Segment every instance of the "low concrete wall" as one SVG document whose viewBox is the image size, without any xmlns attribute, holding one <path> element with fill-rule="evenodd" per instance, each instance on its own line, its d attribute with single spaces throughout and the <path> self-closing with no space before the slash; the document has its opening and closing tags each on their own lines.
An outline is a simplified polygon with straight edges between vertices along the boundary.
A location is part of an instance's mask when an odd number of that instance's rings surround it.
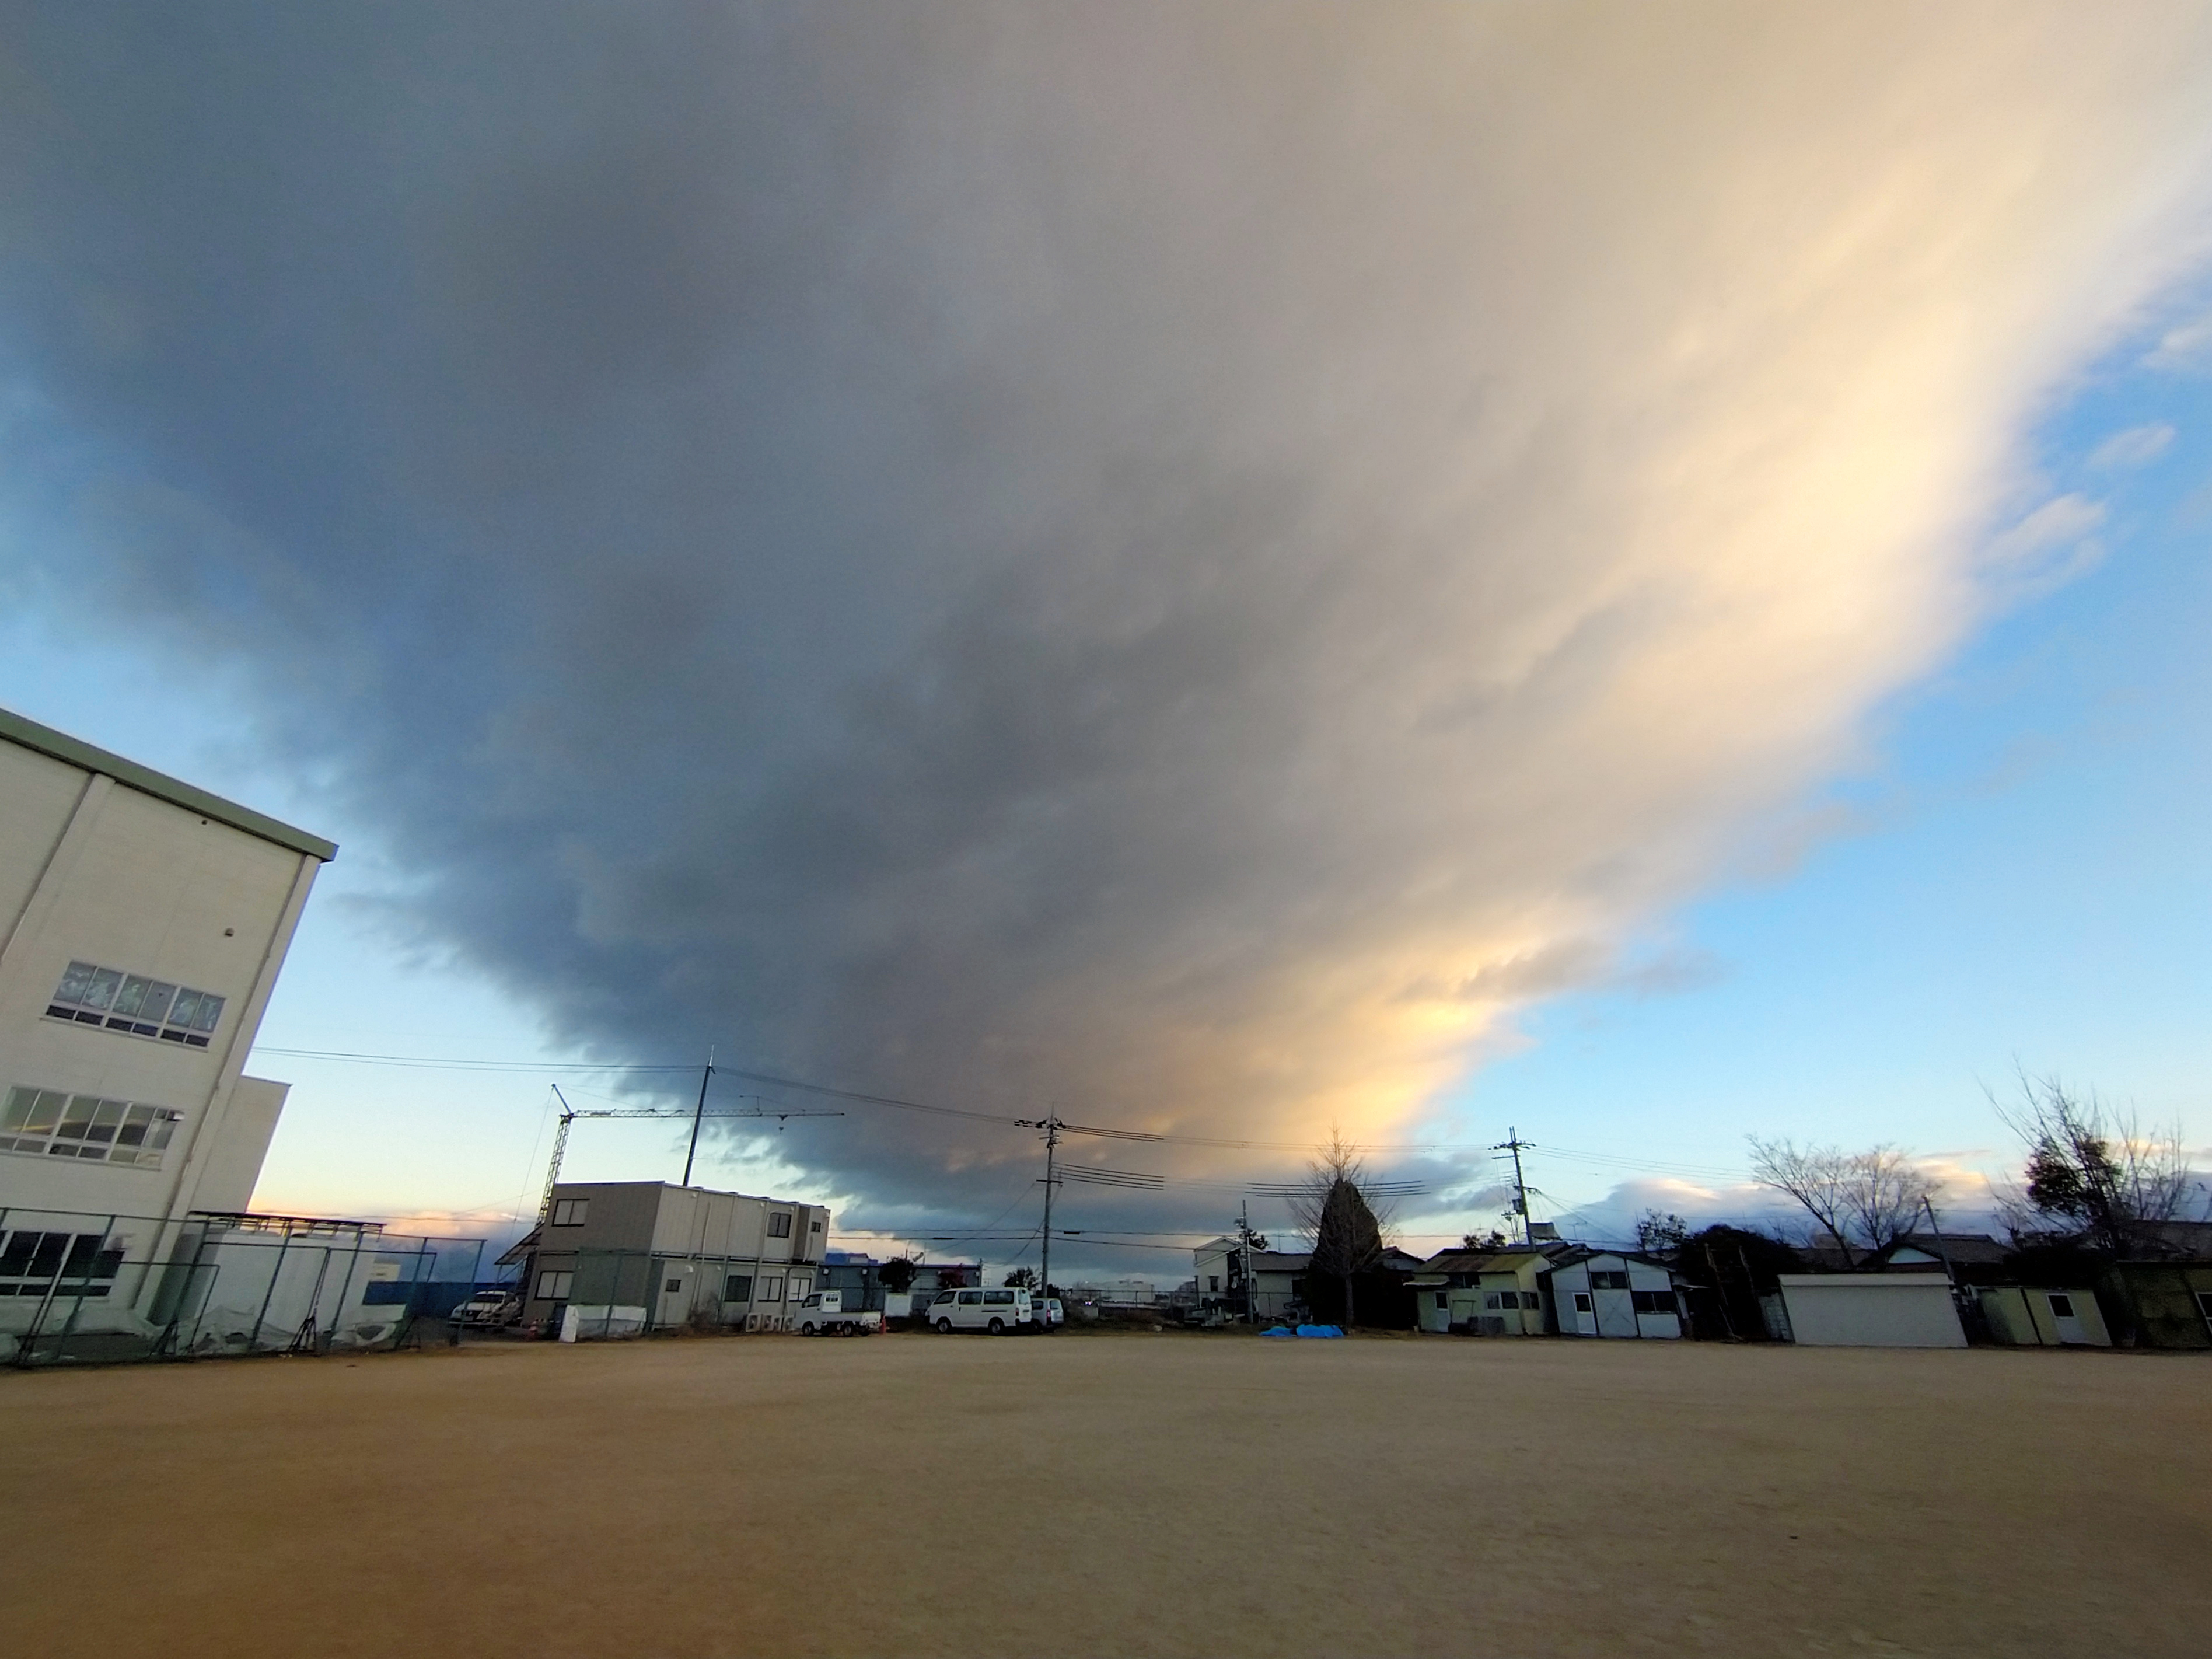
<svg viewBox="0 0 2212 1659">
<path fill-rule="evenodd" d="M 1967 1342 L 1953 1303 L 1948 1278 L 1934 1274 L 1848 1274 L 1844 1275 L 1782 1275 L 1779 1280 L 1795 1340 L 1802 1345 L 1928 1347 L 1964 1347 Z"/>
</svg>

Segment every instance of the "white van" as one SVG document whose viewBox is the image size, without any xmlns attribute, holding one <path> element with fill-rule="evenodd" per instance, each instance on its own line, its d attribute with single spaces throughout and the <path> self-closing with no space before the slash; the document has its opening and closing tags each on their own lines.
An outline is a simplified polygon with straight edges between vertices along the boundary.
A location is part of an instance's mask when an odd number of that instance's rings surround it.
<svg viewBox="0 0 2212 1659">
<path fill-rule="evenodd" d="M 1009 1334 L 1034 1322 L 1035 1315 L 1029 1289 L 1017 1286 L 997 1289 L 952 1289 L 939 1292 L 927 1311 L 933 1328 L 940 1334 L 957 1330 L 982 1330 L 993 1334 Z"/>
</svg>

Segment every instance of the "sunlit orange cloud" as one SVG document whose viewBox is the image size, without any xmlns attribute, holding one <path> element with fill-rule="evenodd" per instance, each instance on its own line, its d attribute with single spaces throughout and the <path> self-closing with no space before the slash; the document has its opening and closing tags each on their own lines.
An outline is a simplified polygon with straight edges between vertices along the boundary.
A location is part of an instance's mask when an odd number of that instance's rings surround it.
<svg viewBox="0 0 2212 1659">
<path fill-rule="evenodd" d="M 1465 307 L 1412 306 L 1433 330 L 1416 349 L 1466 368 L 1484 413 L 1455 421 L 1418 403 L 1382 418 L 1423 465 L 1387 469 L 1388 507 L 1360 500 L 1377 473 L 1347 465 L 1340 510 L 1376 538 L 1359 555 L 1378 615 L 1348 599 L 1300 665 L 1309 727 L 1294 764 L 1311 805 L 1250 820 L 1252 882 L 1231 878 L 1189 916 L 1164 915 L 1091 973 L 1078 967 L 1007 1018 L 1113 1121 L 1183 1132 L 1315 1140 L 1336 1123 L 1370 1140 L 1399 1134 L 1518 1002 L 1603 975 L 1629 927 L 1709 878 L 1762 816 L 1859 753 L 1861 715 L 1879 698 L 1932 667 L 2043 555 L 2072 560 L 2094 512 L 2039 502 L 2019 444 L 2037 409 L 2202 258 L 2207 144 L 2204 15 L 2009 8 L 1930 11 L 1874 7 L 1820 13 L 1735 8 L 1655 16 L 1468 9 L 1460 40 L 1395 61 L 1390 92 L 1454 144 L 1456 191 L 1430 173 L 1376 184 L 1458 219 Z M 1181 1149 L 1156 1155 L 1197 1170 L 1251 1160 Z M 1500 53 L 1544 90 L 1516 95 L 1498 84 Z"/>
</svg>

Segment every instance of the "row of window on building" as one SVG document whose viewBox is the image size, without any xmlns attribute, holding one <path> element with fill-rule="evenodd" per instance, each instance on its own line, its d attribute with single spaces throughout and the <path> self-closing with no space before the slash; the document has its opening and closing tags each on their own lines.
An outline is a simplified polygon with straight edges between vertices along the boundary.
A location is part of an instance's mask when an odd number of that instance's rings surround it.
<svg viewBox="0 0 2212 1659">
<path fill-rule="evenodd" d="M 785 1274 L 758 1275 L 757 1295 L 755 1275 L 731 1274 L 725 1276 L 723 1299 L 724 1305 L 756 1305 L 784 1302 L 787 1281 Z M 535 1293 L 538 1299 L 564 1301 L 570 1297 L 575 1274 L 574 1271 L 548 1269 L 538 1273 Z M 670 1293 L 681 1290 L 681 1279 L 670 1279 L 665 1287 Z M 807 1291 L 793 1291 L 793 1299 L 800 1299 L 811 1290 L 811 1280 L 806 1280 Z"/>
<path fill-rule="evenodd" d="M 179 1043 L 192 1048 L 207 1048 L 221 1018 L 226 999 L 216 994 L 90 963 L 70 962 L 46 1012 L 48 1018 L 137 1036 Z"/>
</svg>

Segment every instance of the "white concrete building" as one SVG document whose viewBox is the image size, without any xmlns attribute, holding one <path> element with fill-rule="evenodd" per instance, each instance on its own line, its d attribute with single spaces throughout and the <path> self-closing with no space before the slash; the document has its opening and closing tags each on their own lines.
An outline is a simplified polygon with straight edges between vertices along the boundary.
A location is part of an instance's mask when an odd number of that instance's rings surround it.
<svg viewBox="0 0 2212 1659">
<path fill-rule="evenodd" d="M 206 1250 L 203 1216 L 235 1214 L 247 1208 L 289 1085 L 243 1075 L 243 1066 L 319 868 L 336 854 L 331 843 L 5 711 L 0 711 L 0 1358 L 68 1304 L 71 1328 L 143 1337 L 174 1320 L 181 1290 L 162 1269 Z"/>
</svg>

